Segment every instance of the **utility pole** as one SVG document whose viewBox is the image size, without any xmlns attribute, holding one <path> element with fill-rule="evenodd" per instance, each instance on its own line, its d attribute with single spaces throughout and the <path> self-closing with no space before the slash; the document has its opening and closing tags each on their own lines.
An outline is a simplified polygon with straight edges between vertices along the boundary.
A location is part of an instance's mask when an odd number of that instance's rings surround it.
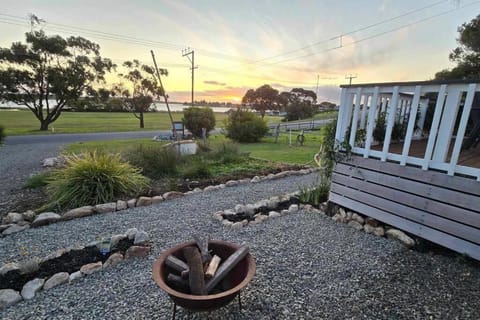
<svg viewBox="0 0 480 320">
<path fill-rule="evenodd" d="M 346 74 L 345 79 L 349 79 L 349 85 L 353 84 L 352 83 L 352 79 L 353 79 L 357 78 L 357 74 L 354 75 L 350 74 L 351 75 L 347 75 Z"/>
<path fill-rule="evenodd" d="M 316 89 L 316 93 L 317 99 L 318 99 L 318 95 L 319 81 L 319 75 L 317 75 Z M 318 100 L 317 101 L 318 104 Z"/>
<path fill-rule="evenodd" d="M 156 73 L 160 86 L 162 89 L 164 99 L 167 109 L 171 123 L 174 137 L 175 140 L 178 140 L 178 137 L 171 112 L 169 107 L 168 100 L 168 95 L 167 95 L 161 79 L 161 75 L 163 75 L 167 76 L 168 74 L 168 70 L 166 69 L 161 68 L 159 69 L 156 62 L 155 56 L 153 50 L 151 50 L 151 53 L 155 68 Z"/>
<path fill-rule="evenodd" d="M 192 82 L 191 89 L 191 100 L 192 108 L 194 105 L 194 69 L 196 69 L 199 67 L 194 65 L 194 50 L 190 48 L 187 48 L 182 50 L 182 57 L 187 56 L 187 57 L 191 63 L 191 78 Z M 191 54 L 191 59 L 190 57 Z"/>
</svg>

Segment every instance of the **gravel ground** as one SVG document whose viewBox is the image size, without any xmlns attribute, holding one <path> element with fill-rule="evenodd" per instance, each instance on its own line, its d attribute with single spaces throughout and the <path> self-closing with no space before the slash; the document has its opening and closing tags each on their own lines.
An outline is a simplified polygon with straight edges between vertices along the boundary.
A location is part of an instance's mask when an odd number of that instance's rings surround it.
<svg viewBox="0 0 480 320">
<path fill-rule="evenodd" d="M 40 161 L 46 158 L 56 156 L 60 149 L 61 143 L 27 144 L 13 144 L 9 145 L 7 141 L 7 145 L 0 147 L 0 181 L 3 183 L 0 183 L 0 217 L 16 207 L 15 204 L 22 199 L 26 191 L 22 187 L 26 179 L 32 174 L 44 171 Z"/>
<path fill-rule="evenodd" d="M 251 203 L 270 196 L 296 190 L 301 185 L 309 184 L 316 176 L 312 174 L 253 184 L 242 185 L 164 202 L 155 206 L 132 209 L 117 213 L 93 216 L 30 230 L 0 239 L 0 263 L 25 259 L 22 253 L 31 256 L 44 256 L 53 250 L 76 244 L 86 244 L 98 236 L 124 232 L 127 228 L 134 227 L 146 230 L 152 238 L 153 253 L 150 257 L 126 261 L 114 267 L 81 279 L 76 282 L 39 293 L 33 300 L 21 303 L 0 312 L 0 319 L 170 319 L 172 305 L 167 295 L 158 288 L 151 278 L 151 268 L 155 258 L 164 250 L 180 242 L 189 240 L 192 233 L 210 234 L 213 238 L 248 244 L 257 263 L 257 271 L 253 280 L 242 293 L 243 312 L 238 312 L 238 305 L 234 303 L 213 312 L 194 314 L 179 308 L 176 319 L 480 319 L 480 309 L 477 304 L 480 298 L 480 269 L 451 258 L 423 254 L 405 249 L 397 242 L 356 231 L 321 215 L 302 212 L 268 220 L 264 223 L 239 230 L 226 229 L 217 221 L 212 219 L 210 214 L 220 209 L 232 208 L 236 203 Z"/>
</svg>

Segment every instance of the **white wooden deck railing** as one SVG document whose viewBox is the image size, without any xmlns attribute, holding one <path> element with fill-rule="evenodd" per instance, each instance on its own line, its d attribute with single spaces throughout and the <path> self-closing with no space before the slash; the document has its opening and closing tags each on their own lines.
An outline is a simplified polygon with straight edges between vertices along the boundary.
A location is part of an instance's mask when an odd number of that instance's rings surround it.
<svg viewBox="0 0 480 320">
<path fill-rule="evenodd" d="M 336 136 L 337 141 L 348 141 L 352 147 L 352 152 L 367 158 L 371 157 L 378 158 L 382 161 L 394 161 L 402 165 L 410 164 L 421 167 L 425 170 L 433 169 L 443 171 L 450 175 L 460 174 L 472 177 L 480 181 L 480 169 L 466 166 L 457 165 L 475 93 L 480 91 L 480 83 L 470 83 L 466 81 L 449 82 L 425 81 L 423 82 L 409 82 L 349 85 L 342 86 L 340 106 L 337 125 Z M 428 134 L 428 140 L 423 158 L 408 156 L 412 140 L 421 137 L 429 100 L 425 98 L 425 93 L 438 93 L 431 128 Z M 405 122 L 406 128 L 403 139 L 403 149 L 401 154 L 389 152 L 395 122 L 400 120 Z M 373 133 L 377 120 L 383 111 L 385 114 L 386 127 L 382 151 L 370 149 L 374 142 Z M 360 143 L 355 144 L 358 129 L 365 129 L 365 139 Z M 461 121 L 456 126 L 457 116 Z M 452 138 L 454 138 L 453 150 L 451 146 Z M 346 137 L 348 131 L 351 135 Z"/>
</svg>

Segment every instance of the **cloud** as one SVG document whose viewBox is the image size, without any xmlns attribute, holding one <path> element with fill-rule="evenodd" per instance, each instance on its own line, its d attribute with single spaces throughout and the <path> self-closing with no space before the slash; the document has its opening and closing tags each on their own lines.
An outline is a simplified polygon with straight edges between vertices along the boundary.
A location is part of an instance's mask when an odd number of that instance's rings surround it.
<svg viewBox="0 0 480 320">
<path fill-rule="evenodd" d="M 226 86 L 226 83 L 220 82 L 213 80 L 204 80 L 206 81 L 202 81 L 206 84 L 215 85 L 222 86 Z"/>
</svg>

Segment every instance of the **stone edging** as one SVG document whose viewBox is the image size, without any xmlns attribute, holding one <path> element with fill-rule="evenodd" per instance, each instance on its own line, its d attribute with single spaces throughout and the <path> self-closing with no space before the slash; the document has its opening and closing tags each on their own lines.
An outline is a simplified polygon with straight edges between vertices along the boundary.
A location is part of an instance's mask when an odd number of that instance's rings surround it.
<svg viewBox="0 0 480 320">
<path fill-rule="evenodd" d="M 288 214 L 296 213 L 302 210 L 327 216 L 325 212 L 328 206 L 327 202 L 321 204 L 321 209 L 318 209 L 308 204 L 292 204 L 286 209 L 280 211 L 275 211 L 281 202 L 288 202 L 292 198 L 299 195 L 300 191 L 289 193 L 280 196 L 276 196 L 261 200 L 253 204 L 237 204 L 234 208 L 216 212 L 212 214 L 213 218 L 221 222 L 224 227 L 235 229 L 240 229 L 247 226 L 259 224 L 266 220 L 282 216 Z M 402 231 L 389 226 L 385 225 L 374 219 L 346 209 L 334 204 L 333 209 L 333 216 L 330 218 L 336 222 L 346 223 L 349 226 L 359 231 L 364 231 L 369 234 L 396 240 L 409 248 L 415 246 L 415 240 Z M 248 215 L 254 218 L 254 220 L 245 219 L 235 222 L 230 221 L 227 217 L 236 215 L 242 216 Z M 256 213 L 261 208 L 269 210 L 268 214 Z"/>
<path fill-rule="evenodd" d="M 221 222 L 224 227 L 235 229 L 239 229 L 251 225 L 255 225 L 272 218 L 279 217 L 288 214 L 293 214 L 299 212 L 299 210 L 304 210 L 311 213 L 316 213 L 325 215 L 324 211 L 318 209 L 308 204 L 292 204 L 286 209 L 279 211 L 275 211 L 278 207 L 280 203 L 289 201 L 300 193 L 299 191 L 293 193 L 289 193 L 279 196 L 275 196 L 265 199 L 259 201 L 254 204 L 237 204 L 234 208 L 216 212 L 212 214 L 213 218 Z M 244 219 L 233 223 L 228 217 L 235 216 L 243 216 L 246 215 L 251 216 L 253 220 Z M 268 214 L 258 213 L 261 208 L 268 210 Z"/>
<path fill-rule="evenodd" d="M 334 205 L 331 211 L 332 214 L 331 219 L 340 223 L 345 223 L 349 226 L 359 231 L 363 231 L 369 234 L 373 234 L 380 237 L 386 237 L 390 239 L 394 239 L 411 249 L 415 244 L 415 240 L 402 231 L 387 225 L 385 225 L 375 219 L 347 209 L 337 205 Z"/>
<path fill-rule="evenodd" d="M 75 219 L 96 214 L 108 213 L 125 210 L 130 208 L 147 206 L 191 194 L 201 192 L 206 192 L 216 190 L 248 183 L 256 183 L 268 180 L 278 179 L 294 175 L 305 175 L 319 170 L 319 168 L 310 168 L 296 171 L 292 170 L 280 172 L 276 174 L 270 174 L 266 176 L 255 176 L 251 179 L 231 180 L 223 184 L 205 187 L 204 189 L 196 188 L 192 191 L 185 192 L 185 193 L 174 191 L 167 192 L 160 196 L 149 197 L 143 196 L 125 201 L 126 200 L 119 200 L 115 202 L 100 204 L 93 206 L 84 206 L 70 210 L 62 215 L 52 212 L 44 212 L 37 215 L 34 211 L 30 210 L 23 213 L 9 212 L 2 220 L 0 227 L 1 236 L 5 236 L 32 228 L 63 221 Z"/>
<path fill-rule="evenodd" d="M 125 232 L 127 233 L 114 235 L 102 241 L 95 241 L 85 246 L 71 247 L 58 250 L 42 259 L 34 259 L 18 263 L 7 263 L 0 268 L 0 275 L 4 275 L 12 271 L 25 272 L 32 273 L 39 269 L 39 265 L 50 260 L 58 258 L 72 250 L 80 250 L 90 247 L 96 247 L 100 250 L 105 241 L 109 241 L 109 248 L 112 248 L 121 241 L 125 239 L 133 240 L 133 244 L 126 250 L 125 255 L 119 252 L 111 254 L 105 262 L 100 261 L 83 265 L 80 269 L 73 273 L 63 272 L 56 273 L 47 279 L 36 278 L 26 283 L 20 293 L 13 289 L 0 289 L 0 309 L 13 305 L 23 300 L 28 300 L 33 299 L 38 291 L 42 290 L 48 290 L 57 286 L 74 281 L 85 276 L 92 274 L 115 265 L 126 259 L 147 256 L 150 252 L 149 235 L 144 231 L 140 231 L 135 228 L 131 228 Z"/>
</svg>

